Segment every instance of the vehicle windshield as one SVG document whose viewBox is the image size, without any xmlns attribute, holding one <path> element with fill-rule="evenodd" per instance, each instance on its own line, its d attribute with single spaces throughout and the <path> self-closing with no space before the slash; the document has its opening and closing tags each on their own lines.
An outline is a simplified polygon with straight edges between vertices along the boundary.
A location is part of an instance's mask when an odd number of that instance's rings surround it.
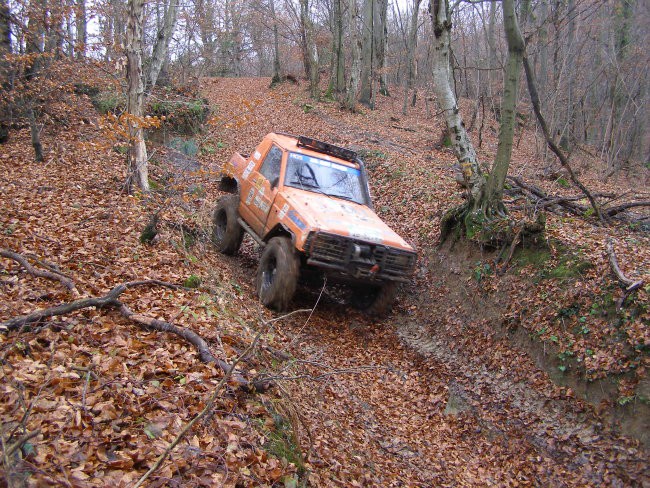
<svg viewBox="0 0 650 488">
<path fill-rule="evenodd" d="M 360 170 L 334 162 L 297 153 L 289 153 L 285 181 L 285 185 L 330 196 L 352 201 L 363 205 L 367 205 L 363 181 Z"/>
</svg>

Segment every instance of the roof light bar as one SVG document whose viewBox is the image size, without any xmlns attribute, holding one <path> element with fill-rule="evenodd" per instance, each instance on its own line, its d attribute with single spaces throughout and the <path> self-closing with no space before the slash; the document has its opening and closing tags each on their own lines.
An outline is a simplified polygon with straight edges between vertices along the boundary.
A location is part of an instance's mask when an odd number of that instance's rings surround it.
<svg viewBox="0 0 650 488">
<path fill-rule="evenodd" d="M 297 146 L 309 149 L 345 160 L 358 163 L 358 160 L 356 152 L 324 142 L 320 141 L 304 136 L 299 136 Z"/>
</svg>

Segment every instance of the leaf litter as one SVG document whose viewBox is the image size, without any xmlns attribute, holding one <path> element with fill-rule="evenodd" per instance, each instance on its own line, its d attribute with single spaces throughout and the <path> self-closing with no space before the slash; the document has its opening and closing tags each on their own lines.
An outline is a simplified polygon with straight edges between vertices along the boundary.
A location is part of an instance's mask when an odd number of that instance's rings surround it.
<svg viewBox="0 0 650 488">
<path fill-rule="evenodd" d="M 292 486 L 299 477 L 314 486 L 482 486 L 489 485 L 628 486 L 648 484 L 647 452 L 640 442 L 619 433 L 605 407 L 592 406 L 569 387 L 560 386 L 508 337 L 508 326 L 534 334 L 556 351 L 570 351 L 593 379 L 613 373 L 628 374 L 621 394 L 633 396 L 647 366 L 648 311 L 618 323 L 593 304 L 616 292 L 604 252 L 605 237 L 612 232 L 625 273 L 649 280 L 648 237 L 620 227 L 604 229 L 578 219 L 549 214 L 547 222 L 551 251 L 543 265 L 521 264 L 501 278 L 482 271 L 480 281 L 471 277 L 489 261 L 489 253 L 470 249 L 435 249 L 442 212 L 462 200 L 452 176 L 453 154 L 434 143 L 442 127 L 419 106 L 404 118 L 398 98 L 379 98 L 379 110 L 360 114 L 345 113 L 332 103 L 311 103 L 301 87 L 281 85 L 269 90 L 267 79 L 203 79 L 200 90 L 217 109 L 206 137 L 214 150 L 200 156 L 201 170 L 184 172 L 165 160 L 165 148 L 157 148 L 150 173 L 164 188 L 149 198 L 124 194 L 124 156 L 102 146 L 99 125 L 77 123 L 64 132 L 48 125 L 43 135 L 45 148 L 53 148 L 44 164 L 32 163 L 28 134 L 23 130 L 1 149 L 0 246 L 50 262 L 73 279 L 83 295 L 99 295 L 123 281 L 154 278 L 181 284 L 191 276 L 201 277 L 198 290 L 140 289 L 123 297 L 134 310 L 192 329 L 207 340 L 216 356 L 230 361 L 249 345 L 262 321 L 274 316 L 257 304 L 252 281 L 259 252 L 248 238 L 239 257 L 221 257 L 208 244 L 210 212 L 218 196 L 215 173 L 233 150 L 249 152 L 266 132 L 277 131 L 305 134 L 365 151 L 378 213 L 420 250 L 419 268 L 390 317 L 378 323 L 352 311 L 328 288 L 310 320 L 292 316 L 276 324 L 256 356 L 243 362 L 242 375 L 272 377 L 278 388 L 263 394 L 248 394 L 230 386 L 211 416 L 192 432 L 152 478 L 151 485 L 214 486 Z M 136 481 L 203 404 L 223 374 L 216 366 L 201 363 L 192 347 L 176 338 L 142 330 L 112 310 L 87 310 L 51 319 L 41 330 L 1 336 L 3 439 L 41 429 L 7 474 L 25 478 L 28 484 L 129 485 Z M 64 286 L 28 275 L 14 262 L 2 259 L 2 319 L 72 299 Z M 532 144 L 522 144 L 515 152 L 513 171 L 534 179 L 537 164 Z M 579 277 L 545 277 L 562 264 L 564 249 L 581 250 L 571 266 L 590 262 Z M 153 245 L 140 243 L 140 233 L 157 210 L 162 218 Z M 320 291 L 300 290 L 295 308 L 312 308 Z M 495 138 L 486 138 L 480 157 L 488 162 L 495 149 Z M 81 98 L 78 118 L 96 119 L 87 100 Z M 584 174 L 591 188 L 604 191 L 611 187 Z M 647 289 L 640 289 L 635 303 L 647 303 Z M 536 181 L 547 190 L 558 190 L 552 182 Z"/>
</svg>

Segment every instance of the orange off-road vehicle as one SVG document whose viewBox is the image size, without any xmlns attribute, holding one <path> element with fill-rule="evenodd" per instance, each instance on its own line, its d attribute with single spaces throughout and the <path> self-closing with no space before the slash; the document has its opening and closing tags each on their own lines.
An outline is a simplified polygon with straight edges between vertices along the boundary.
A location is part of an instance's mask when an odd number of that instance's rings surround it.
<svg viewBox="0 0 650 488">
<path fill-rule="evenodd" d="M 286 309 L 294 294 L 299 279 L 319 278 L 350 285 L 351 304 L 371 314 L 381 315 L 390 311 L 399 282 L 406 282 L 416 266 L 416 253 L 410 245 L 386 225 L 373 211 L 364 164 L 355 152 L 303 136 L 297 137 L 285 134 L 269 133 L 249 157 L 237 153 L 223 166 L 220 189 L 234 194 L 220 198 L 214 213 L 213 242 L 223 254 L 234 254 L 239 250 L 245 231 L 263 247 L 256 279 L 257 292 L 263 305 L 278 310 Z"/>
</svg>

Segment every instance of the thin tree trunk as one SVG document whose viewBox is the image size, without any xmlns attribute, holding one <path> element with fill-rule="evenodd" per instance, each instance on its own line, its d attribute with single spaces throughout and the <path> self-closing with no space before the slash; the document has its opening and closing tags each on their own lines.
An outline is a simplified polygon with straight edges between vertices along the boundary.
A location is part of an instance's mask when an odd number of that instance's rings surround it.
<svg viewBox="0 0 650 488">
<path fill-rule="evenodd" d="M 359 96 L 359 102 L 369 108 L 373 109 L 374 105 L 373 80 L 375 68 L 374 63 L 375 54 L 374 52 L 373 31 L 375 11 L 375 4 L 376 0 L 364 0 L 363 7 L 363 24 L 361 56 L 361 76 L 360 80 L 361 86 Z"/>
<path fill-rule="evenodd" d="M 504 213 L 505 209 L 502 202 L 503 190 L 511 158 L 515 124 L 516 124 L 516 106 L 520 76 L 525 45 L 516 16 L 514 0 L 503 0 L 502 5 L 503 9 L 504 27 L 508 48 L 508 57 L 504 80 L 504 92 L 501 107 L 500 129 L 497 151 L 492 169 L 487 179 L 485 197 L 483 205 L 487 215 L 494 213 Z M 525 16 L 528 8 L 528 1 L 526 0 L 522 4 L 522 16 Z"/>
<path fill-rule="evenodd" d="M 11 90 L 10 71 L 10 66 L 5 57 L 12 52 L 10 18 L 10 11 L 7 0 L 0 0 L 0 86 L 3 90 L 7 91 Z M 10 116 L 6 113 L 0 113 L 0 144 L 7 142 L 9 135 L 9 122 Z"/>
<path fill-rule="evenodd" d="M 40 130 L 39 130 L 36 118 L 35 113 L 31 100 L 28 102 L 27 113 L 29 122 L 31 139 L 32 145 L 34 150 L 35 158 L 36 162 L 41 162 L 44 160 L 43 151 L 42 145 L 40 141 Z"/>
<path fill-rule="evenodd" d="M 422 0 L 413 0 L 413 4 L 410 21 L 408 36 L 406 76 L 404 78 L 404 97 L 402 110 L 402 114 L 406 116 L 409 95 L 409 91 L 413 89 L 415 80 L 417 67 L 415 61 L 415 53 L 417 46 L 418 19 L 420 6 Z M 413 95 L 415 101 L 415 92 Z"/>
<path fill-rule="evenodd" d="M 127 185 L 130 192 L 134 180 L 143 192 L 149 192 L 147 153 L 142 125 L 144 98 L 144 88 L 142 68 L 142 48 L 143 36 L 144 0 L 129 0 L 129 12 L 126 37 L 127 73 L 127 111 L 132 117 L 129 124 L 130 147 L 128 157 L 128 167 Z"/>
<path fill-rule="evenodd" d="M 274 55 L 273 62 L 273 70 L 272 83 L 278 83 L 282 80 L 280 72 L 281 72 L 280 61 L 279 43 L 278 20 L 276 15 L 275 8 L 274 4 L 275 0 L 269 0 L 269 6 L 273 24 Z"/>
<path fill-rule="evenodd" d="M 317 47 L 315 42 L 313 24 L 310 17 L 309 8 L 309 0 L 300 0 L 300 15 L 302 27 L 304 34 L 304 47 L 306 51 L 306 59 L 309 63 L 304 67 L 307 69 L 310 82 L 310 94 L 312 98 L 317 99 L 321 96 L 319 86 L 320 81 L 318 56 Z"/>
<path fill-rule="evenodd" d="M 155 86 L 162 67 L 168 55 L 170 42 L 176 23 L 178 8 L 180 0 L 169 0 L 169 5 L 167 5 L 164 15 L 162 28 L 159 31 L 153 51 L 149 73 L 149 90 L 152 90 Z"/>
<path fill-rule="evenodd" d="M 378 21 L 373 31 L 375 38 L 374 42 L 376 46 L 375 52 L 376 60 L 376 65 L 379 70 L 379 93 L 384 96 L 390 96 L 387 78 L 387 61 L 386 50 L 388 33 L 387 18 L 388 0 L 378 0 L 377 6 L 378 8 L 378 14 L 375 16 Z"/>
<path fill-rule="evenodd" d="M 443 114 L 454 153 L 460 164 L 464 181 L 469 191 L 469 206 L 474 209 L 480 203 L 484 189 L 485 179 L 481 171 L 475 150 L 465 129 L 455 96 L 450 83 L 450 35 L 451 25 L 447 0 L 430 0 L 429 11 L 433 26 L 433 49 L 431 54 L 434 89 L 439 107 Z"/>
<path fill-rule="evenodd" d="M 333 31 L 332 54 L 333 58 L 331 79 L 330 84 L 330 89 L 339 94 L 345 90 L 345 58 L 343 48 L 343 18 L 341 4 L 341 0 L 333 0 Z"/>
<path fill-rule="evenodd" d="M 533 109 L 551 152 L 555 153 L 563 167 L 566 169 L 572 182 L 579 188 L 588 199 L 600 221 L 605 222 L 599 206 L 587 188 L 580 182 L 570 166 L 567 158 L 553 140 L 552 136 L 549 131 L 546 121 L 541 112 L 540 102 L 533 71 L 524 51 L 523 63 L 526 76 L 528 89 Z"/>
<path fill-rule="evenodd" d="M 344 106 L 349 110 L 355 110 L 358 90 L 361 72 L 360 59 L 361 45 L 361 41 L 358 30 L 358 12 L 355 0 L 352 0 L 349 7 L 349 27 L 351 39 L 351 55 L 352 59 L 350 72 Z"/>
</svg>

